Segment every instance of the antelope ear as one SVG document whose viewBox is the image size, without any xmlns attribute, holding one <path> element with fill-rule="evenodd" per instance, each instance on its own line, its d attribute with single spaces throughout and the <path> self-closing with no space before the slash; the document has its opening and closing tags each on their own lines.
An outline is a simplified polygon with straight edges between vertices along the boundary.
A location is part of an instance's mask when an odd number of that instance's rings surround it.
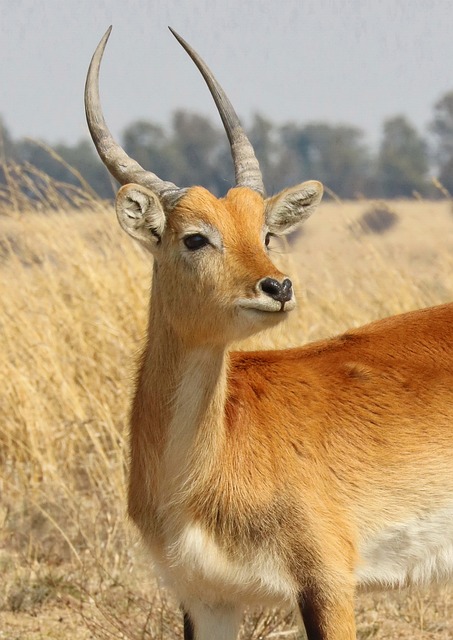
<svg viewBox="0 0 453 640">
<path fill-rule="evenodd" d="M 128 184 L 120 188 L 118 192 L 115 203 L 118 220 L 122 228 L 132 237 L 138 241 L 149 251 L 153 252 L 159 243 L 165 227 L 166 218 L 163 208 L 159 199 L 152 191 L 137 184 Z"/>
<path fill-rule="evenodd" d="M 266 221 L 270 231 L 276 235 L 281 235 L 289 233 L 299 224 L 305 221 L 314 211 L 321 200 L 323 192 L 323 187 L 321 183 L 317 181 L 308 181 L 293 187 L 286 189 L 276 195 L 271 197 L 266 200 Z"/>
</svg>

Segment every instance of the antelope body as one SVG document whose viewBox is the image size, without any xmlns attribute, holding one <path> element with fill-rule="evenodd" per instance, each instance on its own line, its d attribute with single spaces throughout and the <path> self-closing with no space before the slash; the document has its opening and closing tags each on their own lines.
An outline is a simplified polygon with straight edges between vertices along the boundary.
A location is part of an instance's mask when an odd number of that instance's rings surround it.
<svg viewBox="0 0 453 640">
<path fill-rule="evenodd" d="M 394 587 L 449 579 L 453 574 L 453 305 L 445 305 L 381 320 L 333 339 L 290 350 L 235 353 L 228 348 L 234 342 L 282 321 L 296 304 L 290 280 L 271 263 L 266 247 L 269 236 L 288 232 L 312 213 L 323 195 L 320 183 L 311 180 L 266 199 L 257 161 L 230 103 L 202 60 L 180 37 L 176 36 L 200 69 L 217 104 L 230 141 L 237 185 L 219 200 L 200 186 L 182 190 L 139 167 L 114 141 L 105 124 L 99 105 L 98 73 L 109 31 L 96 49 L 87 78 L 86 105 L 88 124 L 99 154 L 113 175 L 123 184 L 115 203 L 121 226 L 155 256 L 147 342 L 142 357 L 131 414 L 129 512 L 150 551 L 159 575 L 176 592 L 185 613 L 185 640 L 235 640 L 245 605 L 299 606 L 309 640 L 351 640 L 355 638 L 354 595 L 357 589 Z"/>
</svg>

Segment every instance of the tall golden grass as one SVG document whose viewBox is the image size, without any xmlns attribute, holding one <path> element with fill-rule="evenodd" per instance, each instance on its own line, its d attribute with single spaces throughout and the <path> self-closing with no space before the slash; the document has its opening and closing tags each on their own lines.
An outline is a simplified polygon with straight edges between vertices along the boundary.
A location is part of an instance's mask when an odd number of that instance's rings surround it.
<svg viewBox="0 0 453 640">
<path fill-rule="evenodd" d="M 49 638 L 163 638 L 181 638 L 180 616 L 175 604 L 155 583 L 148 561 L 126 519 L 124 498 L 127 461 L 127 415 L 136 359 L 144 334 L 152 263 L 117 227 L 111 203 L 100 201 L 86 189 L 59 185 L 30 167 L 7 167 L 8 186 L 0 192 L 0 405 L 3 413 L 0 425 L 0 565 L 4 584 L 0 597 L 0 637 L 28 639 Z M 377 205 L 366 201 L 324 203 L 289 253 L 288 244 L 274 247 L 275 260 L 298 279 L 298 309 L 283 328 L 253 340 L 266 348 L 300 344 L 384 316 L 453 299 L 453 216 L 449 199 L 437 202 L 418 201 L 387 203 L 398 219 L 392 228 L 379 235 L 368 233 L 361 221 L 364 213 Z M 358 638 L 453 638 L 453 591 L 445 589 L 358 598 Z M 270 613 L 247 617 L 243 638 L 298 637 L 291 614 Z"/>
</svg>

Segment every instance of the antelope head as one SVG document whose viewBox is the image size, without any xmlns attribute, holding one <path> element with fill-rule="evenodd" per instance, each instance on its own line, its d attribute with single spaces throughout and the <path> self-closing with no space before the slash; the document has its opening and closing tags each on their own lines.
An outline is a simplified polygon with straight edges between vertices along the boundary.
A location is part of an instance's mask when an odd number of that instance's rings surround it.
<svg viewBox="0 0 453 640">
<path fill-rule="evenodd" d="M 218 109 L 229 140 L 234 165 L 236 185 L 220 200 L 202 187 L 180 188 L 144 169 L 115 142 L 104 121 L 99 98 L 99 70 L 102 57 L 110 33 L 111 27 L 99 43 L 89 67 L 85 91 L 85 106 L 89 129 L 99 155 L 110 172 L 122 185 L 116 197 L 116 211 L 121 227 L 154 256 L 153 305 L 158 305 L 163 319 L 185 340 L 193 344 L 210 343 L 224 343 L 245 337 L 280 322 L 296 304 L 291 280 L 277 269 L 268 256 L 269 238 L 289 232 L 311 215 L 322 198 L 322 185 L 316 181 L 307 181 L 266 199 L 261 172 L 252 147 L 229 100 L 202 59 L 180 36 L 172 32 L 200 70 Z"/>
</svg>

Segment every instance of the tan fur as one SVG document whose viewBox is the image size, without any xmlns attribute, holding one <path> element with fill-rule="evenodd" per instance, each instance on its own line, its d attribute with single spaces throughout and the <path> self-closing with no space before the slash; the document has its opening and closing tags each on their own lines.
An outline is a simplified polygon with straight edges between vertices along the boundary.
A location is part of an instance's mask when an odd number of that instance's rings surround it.
<svg viewBox="0 0 453 640">
<path fill-rule="evenodd" d="M 333 339 L 286 351 L 229 353 L 230 341 L 277 323 L 287 314 L 240 311 L 235 301 L 255 298 L 257 282 L 264 277 L 283 278 L 265 253 L 264 242 L 269 207 L 258 194 L 244 188 L 233 189 L 222 201 L 200 188 L 192 188 L 166 217 L 163 235 L 153 251 L 155 262 L 147 343 L 142 358 L 132 410 L 129 511 L 151 551 L 158 571 L 193 617 L 197 640 L 233 640 L 245 604 L 300 605 L 310 640 L 352 640 L 355 636 L 353 602 L 355 589 L 448 577 L 453 574 L 453 304 L 391 317 Z M 185 252 L 181 237 L 201 230 L 211 234 L 213 245 L 201 252 Z"/>
</svg>

